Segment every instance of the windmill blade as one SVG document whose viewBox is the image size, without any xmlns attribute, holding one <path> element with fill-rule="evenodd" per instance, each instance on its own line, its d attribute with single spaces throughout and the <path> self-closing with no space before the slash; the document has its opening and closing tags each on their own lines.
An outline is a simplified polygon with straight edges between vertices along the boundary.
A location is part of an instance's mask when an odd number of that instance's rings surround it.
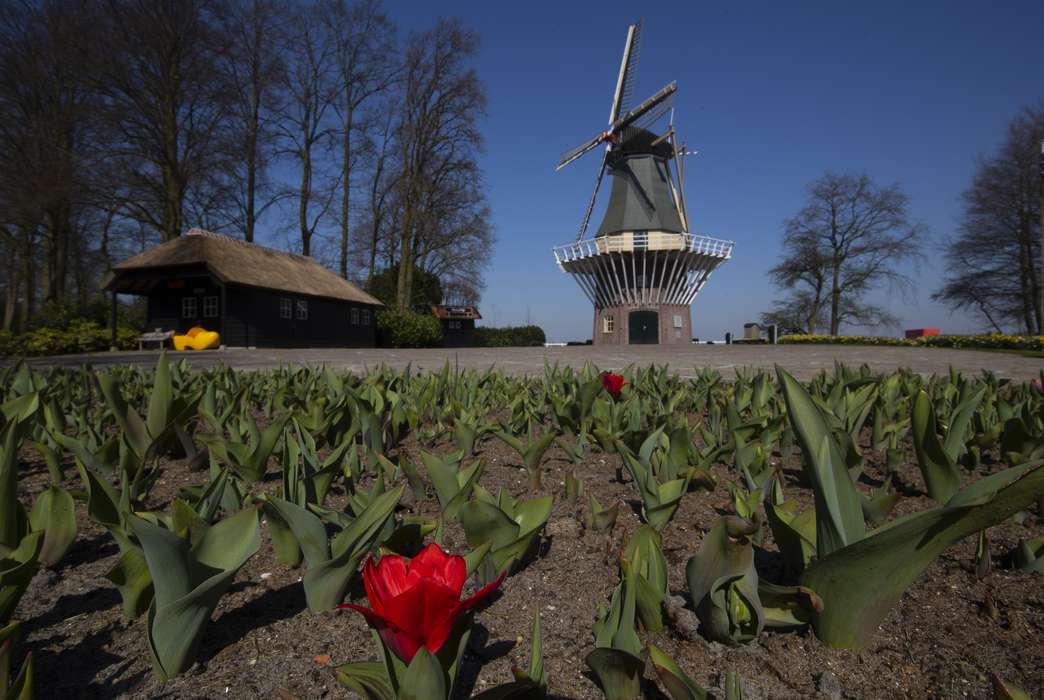
<svg viewBox="0 0 1044 700">
<path fill-rule="evenodd" d="M 613 122 L 608 131 L 609 133 L 614 135 L 623 128 L 630 125 L 657 107 L 665 101 L 672 98 L 673 94 L 677 91 L 677 83 L 673 81 L 659 91 L 626 114 Z"/>
<path fill-rule="evenodd" d="M 622 113 L 626 113 L 629 108 L 640 51 L 642 20 L 629 26 L 616 87 L 611 107 L 609 119 L 610 124 L 616 121 Z"/>
<path fill-rule="evenodd" d="M 669 111 L 673 109 L 674 93 L 671 93 L 661 102 L 653 107 L 643 115 L 635 120 L 633 126 L 643 129 L 660 120 Z"/>
<path fill-rule="evenodd" d="M 607 138 L 608 131 L 603 133 L 576 147 L 564 153 L 555 169 L 557 171 L 569 164 L 591 150 L 595 148 Z"/>
<path fill-rule="evenodd" d="M 582 240 L 588 227 L 596 201 L 603 175 L 605 171 L 607 161 L 610 149 L 607 147 L 604 151 L 603 156 L 596 180 L 593 192 L 588 204 L 583 221 L 577 235 L 576 242 Z"/>
</svg>

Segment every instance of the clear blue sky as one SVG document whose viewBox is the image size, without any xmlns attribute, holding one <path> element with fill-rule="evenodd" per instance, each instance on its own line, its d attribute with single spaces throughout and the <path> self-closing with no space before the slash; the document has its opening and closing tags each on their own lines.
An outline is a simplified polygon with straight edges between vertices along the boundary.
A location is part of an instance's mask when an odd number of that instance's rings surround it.
<svg viewBox="0 0 1044 700">
<path fill-rule="evenodd" d="M 954 230 L 960 213 L 959 194 L 969 183 L 978 158 L 994 149 L 1020 108 L 1044 99 L 1044 1 L 988 2 L 758 3 L 388 2 L 389 12 L 405 30 L 427 27 L 437 16 L 461 16 L 481 34 L 482 46 L 476 66 L 489 91 L 489 115 L 485 123 L 486 151 L 482 157 L 497 236 L 481 310 L 488 325 L 518 324 L 529 318 L 557 341 L 591 337 L 591 306 L 577 284 L 555 266 L 550 247 L 573 240 L 599 163 L 595 152 L 557 173 L 553 170 L 560 153 L 604 129 L 627 26 L 641 13 L 646 21 L 634 100 L 639 101 L 673 79 L 678 81 L 675 123 L 681 137 L 701 153 L 687 161 L 686 188 L 692 230 L 737 242 L 732 259 L 717 270 L 692 306 L 694 335 L 717 339 L 767 309 L 777 293 L 765 275 L 778 258 L 782 222 L 801 207 L 806 185 L 827 170 L 865 172 L 880 184 L 899 183 L 911 197 L 911 215 L 931 229 L 926 262 L 916 271 L 917 291 L 909 301 L 883 294 L 906 327 L 939 326 L 945 331 L 978 331 L 978 324 L 929 301 L 941 275 L 939 240 Z M 592 223 L 597 226 L 609 190 L 605 186 Z"/>
</svg>

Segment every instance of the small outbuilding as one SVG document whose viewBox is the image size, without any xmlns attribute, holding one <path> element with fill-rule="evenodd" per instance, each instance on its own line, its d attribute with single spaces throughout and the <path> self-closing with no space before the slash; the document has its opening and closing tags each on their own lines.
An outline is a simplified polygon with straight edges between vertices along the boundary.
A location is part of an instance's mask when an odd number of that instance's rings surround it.
<svg viewBox="0 0 1044 700">
<path fill-rule="evenodd" d="M 220 333 L 222 345 L 253 347 L 373 347 L 376 343 L 375 313 L 383 306 L 381 302 L 309 257 L 293 254 L 194 228 L 187 234 L 149 249 L 114 266 L 103 287 L 114 294 L 140 295 L 147 298 L 147 328 L 184 333 L 196 325 Z"/>
<path fill-rule="evenodd" d="M 431 305 L 431 309 L 434 316 L 439 319 L 442 325 L 444 347 L 469 347 L 475 345 L 475 321 L 482 318 L 476 306 Z"/>
</svg>

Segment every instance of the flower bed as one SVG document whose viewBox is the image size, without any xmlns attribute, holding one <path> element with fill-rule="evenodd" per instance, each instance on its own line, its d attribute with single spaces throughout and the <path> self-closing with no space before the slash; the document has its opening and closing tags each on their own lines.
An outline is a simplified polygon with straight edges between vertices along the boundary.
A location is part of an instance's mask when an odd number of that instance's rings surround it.
<svg viewBox="0 0 1044 700">
<path fill-rule="evenodd" d="M 1035 351 L 1044 350 L 1044 336 L 1024 336 L 1000 334 L 981 334 L 977 335 L 932 335 L 909 339 L 890 336 L 841 335 L 837 336 L 821 335 L 787 335 L 780 338 L 778 343 L 785 344 L 859 345 L 962 348 L 975 349 L 1005 349 Z"/>
</svg>

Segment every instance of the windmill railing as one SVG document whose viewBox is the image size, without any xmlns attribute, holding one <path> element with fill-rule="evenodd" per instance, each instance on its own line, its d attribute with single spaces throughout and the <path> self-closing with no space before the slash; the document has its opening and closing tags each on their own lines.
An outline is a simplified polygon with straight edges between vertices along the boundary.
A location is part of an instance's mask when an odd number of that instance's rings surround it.
<svg viewBox="0 0 1044 700">
<path fill-rule="evenodd" d="M 706 255 L 724 260 L 730 258 L 734 242 L 697 234 L 662 232 L 627 232 L 623 233 L 581 240 L 571 244 L 557 246 L 552 249 L 557 263 L 561 265 L 593 256 L 611 253 L 625 253 L 649 251 L 676 251 Z"/>
</svg>

